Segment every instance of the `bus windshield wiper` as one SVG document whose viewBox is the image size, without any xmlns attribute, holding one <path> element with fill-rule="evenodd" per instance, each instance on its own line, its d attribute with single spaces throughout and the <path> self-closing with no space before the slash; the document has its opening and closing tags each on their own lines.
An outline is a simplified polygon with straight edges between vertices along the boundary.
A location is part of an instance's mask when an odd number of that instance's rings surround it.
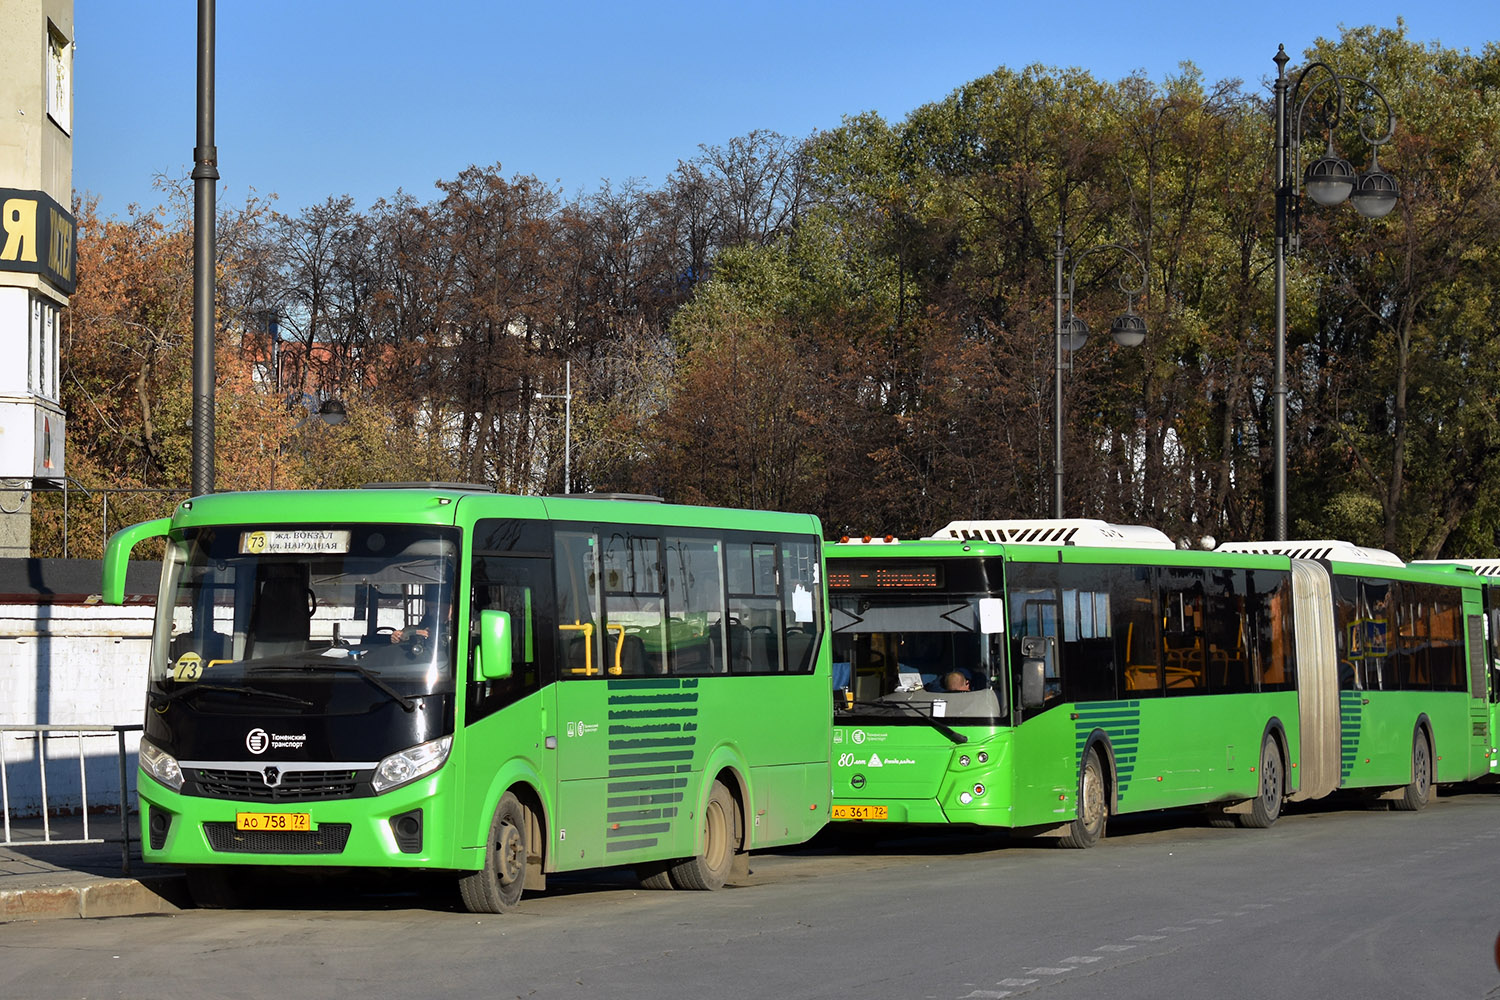
<svg viewBox="0 0 1500 1000">
<path fill-rule="evenodd" d="M 382 679 L 376 672 L 356 663 L 330 663 L 320 659 L 315 662 L 306 662 L 294 665 L 280 665 L 250 668 L 249 672 L 284 670 L 323 671 L 356 674 L 364 678 L 396 702 L 408 713 L 415 711 L 416 701 L 402 694 Z"/>
<path fill-rule="evenodd" d="M 871 708 L 898 708 L 906 710 L 919 719 L 941 733 L 956 745 L 960 745 L 968 742 L 968 737 L 958 732 L 930 715 L 923 712 L 915 705 L 909 702 L 900 701 L 884 702 L 877 702 L 855 701 L 853 705 Z"/>
<path fill-rule="evenodd" d="M 200 682 L 191 682 L 170 693 L 165 693 L 148 689 L 148 696 L 163 706 L 191 694 L 207 691 L 224 692 L 290 702 L 305 707 L 311 707 L 313 702 L 296 696 L 255 687 L 218 684 L 204 684 Z"/>
</svg>

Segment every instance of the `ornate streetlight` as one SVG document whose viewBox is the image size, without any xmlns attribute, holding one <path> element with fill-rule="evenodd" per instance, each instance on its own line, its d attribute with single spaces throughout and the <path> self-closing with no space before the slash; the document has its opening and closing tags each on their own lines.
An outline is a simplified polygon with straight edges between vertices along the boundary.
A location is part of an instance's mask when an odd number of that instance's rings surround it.
<svg viewBox="0 0 1500 1000">
<path fill-rule="evenodd" d="M 1303 68 L 1294 83 L 1287 80 L 1284 68 L 1289 60 L 1282 45 L 1274 58 L 1279 70 L 1275 86 L 1276 124 L 1276 207 L 1275 274 L 1276 325 L 1273 397 L 1275 480 L 1274 540 L 1287 538 L 1286 355 L 1286 280 L 1285 257 L 1289 244 L 1293 253 L 1297 250 L 1302 187 L 1317 204 L 1336 205 L 1348 199 L 1364 218 L 1381 218 L 1391 211 L 1400 195 L 1397 180 L 1378 166 L 1378 148 L 1394 137 L 1395 118 L 1383 93 L 1371 82 L 1341 75 L 1320 60 Z M 1334 129 L 1354 110 L 1345 87 L 1371 94 L 1384 112 L 1385 129 L 1372 135 L 1366 121 L 1379 121 L 1372 112 L 1361 115 L 1358 122 L 1359 137 L 1371 147 L 1371 167 L 1362 176 L 1334 150 Z M 1302 118 L 1310 100 L 1319 92 L 1327 139 L 1326 154 L 1301 171 Z M 1322 71 L 1323 77 L 1307 80 L 1313 71 Z"/>
<path fill-rule="evenodd" d="M 1067 292 L 1064 296 L 1063 282 L 1066 253 L 1063 228 L 1060 224 L 1056 232 L 1055 261 L 1055 369 L 1054 392 L 1054 517 L 1062 518 L 1064 513 L 1063 404 L 1063 353 L 1079 350 L 1086 342 L 1089 331 L 1086 323 L 1074 314 L 1075 281 L 1078 264 L 1088 255 L 1107 250 L 1119 250 L 1129 255 L 1141 268 L 1140 286 L 1127 286 L 1123 274 L 1119 281 L 1119 287 L 1127 296 L 1127 310 L 1111 322 L 1111 334 L 1116 343 L 1126 347 L 1140 346 L 1148 332 L 1144 320 L 1133 311 L 1133 297 L 1145 293 L 1147 282 L 1147 271 L 1143 260 L 1132 250 L 1124 245 L 1111 243 L 1092 247 L 1075 256 L 1067 274 Z M 1064 317 L 1064 300 L 1068 306 Z"/>
</svg>

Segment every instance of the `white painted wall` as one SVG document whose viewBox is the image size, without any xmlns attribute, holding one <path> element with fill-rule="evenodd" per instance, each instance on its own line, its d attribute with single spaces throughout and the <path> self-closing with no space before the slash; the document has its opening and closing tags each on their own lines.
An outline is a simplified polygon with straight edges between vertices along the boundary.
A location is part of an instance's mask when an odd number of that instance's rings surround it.
<svg viewBox="0 0 1500 1000">
<path fill-rule="evenodd" d="M 107 725 L 139 725 L 143 718 L 150 630 L 154 611 L 150 605 L 0 604 L 0 724 Z M 28 734 L 0 733 L 0 754 L 12 818 L 38 813 L 42 803 L 42 783 L 35 738 Z M 47 798 L 50 809 L 76 809 L 82 805 L 78 739 L 70 737 L 48 737 L 45 751 Z M 82 748 L 89 805 L 94 806 L 118 801 L 117 738 L 109 734 L 84 738 Z M 126 773 L 132 808 L 139 733 L 126 733 Z"/>
</svg>

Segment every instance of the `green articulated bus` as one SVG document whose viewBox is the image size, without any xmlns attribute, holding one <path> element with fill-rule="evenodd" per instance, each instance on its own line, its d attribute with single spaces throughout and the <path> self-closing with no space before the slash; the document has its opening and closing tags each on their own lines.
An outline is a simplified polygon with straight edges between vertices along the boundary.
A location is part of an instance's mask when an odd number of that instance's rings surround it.
<svg viewBox="0 0 1500 1000">
<path fill-rule="evenodd" d="M 475 913 L 507 911 L 553 872 L 628 865 L 650 888 L 713 889 L 744 868 L 745 851 L 805 841 L 828 819 L 830 776 L 829 656 L 820 524 L 813 516 L 670 505 L 637 496 L 516 497 L 455 484 L 396 484 L 343 491 L 227 493 L 185 500 L 170 517 L 121 529 L 110 540 L 104 568 L 106 601 L 121 602 L 126 561 L 137 542 L 162 536 L 165 550 L 152 645 L 139 780 L 144 859 L 187 867 L 191 889 L 208 905 L 230 905 L 259 866 L 422 870 L 456 877 L 464 904 Z"/>
<path fill-rule="evenodd" d="M 1423 662 L 1400 695 L 1358 698 L 1342 692 L 1331 568 L 1315 560 L 1274 553 L 1181 551 L 1155 529 L 1078 521 L 958 521 L 922 541 L 850 541 L 829 547 L 830 622 L 834 637 L 834 819 L 918 823 L 962 823 L 1060 834 L 1066 846 L 1089 847 L 1103 835 L 1108 815 L 1189 806 L 1208 806 L 1216 822 L 1268 828 L 1287 800 L 1319 798 L 1341 788 L 1365 788 L 1414 808 L 1425 802 L 1433 781 L 1418 744 L 1422 737 L 1439 781 L 1464 780 L 1488 769 L 1470 738 L 1469 673 L 1453 677 L 1450 662 L 1467 664 L 1479 590 L 1473 582 L 1437 592 L 1440 574 L 1384 565 L 1370 576 L 1401 580 L 1415 602 L 1408 613 L 1425 615 L 1425 651 L 1455 628 L 1457 645 L 1435 654 L 1408 649 Z M 1432 678 L 1444 677 L 1419 694 L 1416 677 Z"/>
</svg>

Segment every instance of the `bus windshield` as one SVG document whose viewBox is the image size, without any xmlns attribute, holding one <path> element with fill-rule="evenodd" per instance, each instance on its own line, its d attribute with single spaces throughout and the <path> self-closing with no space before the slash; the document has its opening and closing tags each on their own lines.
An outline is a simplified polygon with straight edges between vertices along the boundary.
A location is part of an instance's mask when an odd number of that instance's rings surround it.
<svg viewBox="0 0 1500 1000">
<path fill-rule="evenodd" d="M 979 593 L 906 594 L 884 591 L 832 594 L 835 711 L 841 717 L 909 718 L 915 722 L 948 718 L 971 723 L 997 724 L 1006 716 L 1006 686 L 999 642 L 980 631 L 980 603 L 987 595 Z"/>
<path fill-rule="evenodd" d="M 226 705 L 242 703 L 247 711 L 367 711 L 372 702 L 391 700 L 411 712 L 414 697 L 454 691 L 454 587 L 458 543 L 454 530 L 423 526 L 364 524 L 310 528 L 227 526 L 190 529 L 168 546 L 148 678 L 153 704 L 210 694 Z"/>
</svg>

